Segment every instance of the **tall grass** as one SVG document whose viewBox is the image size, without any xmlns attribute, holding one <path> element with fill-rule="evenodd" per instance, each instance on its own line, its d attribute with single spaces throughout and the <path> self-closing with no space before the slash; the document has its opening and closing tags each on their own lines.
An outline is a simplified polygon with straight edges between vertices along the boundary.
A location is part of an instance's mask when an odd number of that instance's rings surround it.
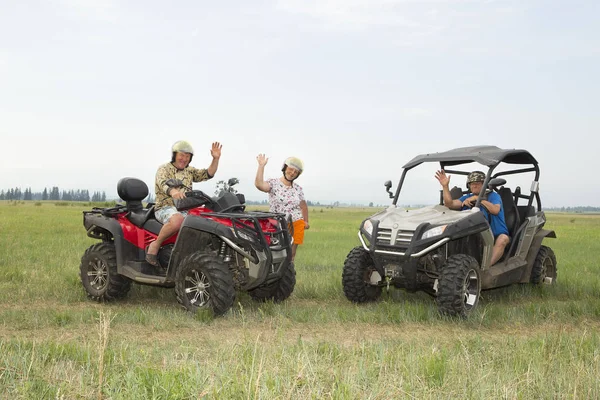
<svg viewBox="0 0 600 400">
<path fill-rule="evenodd" d="M 467 321 L 439 317 L 434 301 L 428 295 L 395 290 L 385 291 L 380 302 L 358 306 L 344 299 L 341 284 L 342 265 L 348 252 L 359 243 L 356 234 L 360 221 L 376 209 L 311 209 L 311 226 L 296 258 L 297 284 L 293 294 L 284 304 L 254 303 L 246 293 L 238 293 L 234 308 L 223 318 L 211 319 L 200 313 L 194 316 L 180 308 L 171 289 L 135 285 L 126 300 L 101 305 L 87 300 L 79 281 L 78 268 L 83 251 L 96 241 L 86 237 L 82 224 L 83 205 L 56 207 L 53 202 L 0 204 L 0 398 L 115 399 L 257 398 L 280 399 L 315 398 L 357 399 L 420 398 L 600 398 L 600 352 L 599 321 L 600 313 L 599 286 L 600 215 L 549 214 L 546 227 L 556 231 L 558 238 L 545 241 L 557 253 L 559 277 L 556 286 L 517 285 L 485 292 L 477 312 Z"/>
</svg>

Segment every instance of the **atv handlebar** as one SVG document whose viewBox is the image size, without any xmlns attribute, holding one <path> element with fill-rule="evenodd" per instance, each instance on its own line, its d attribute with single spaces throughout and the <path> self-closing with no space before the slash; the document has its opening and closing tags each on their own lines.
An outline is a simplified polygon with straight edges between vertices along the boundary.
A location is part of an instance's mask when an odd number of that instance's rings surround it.
<svg viewBox="0 0 600 400">
<path fill-rule="evenodd" d="M 210 196 L 209 196 L 200 190 L 194 190 L 190 191 L 186 191 L 185 194 L 186 198 L 175 200 L 175 204 L 176 208 L 180 211 L 186 210 L 197 207 L 203 205 L 207 205 L 210 207 L 213 203 L 213 201 Z"/>
</svg>

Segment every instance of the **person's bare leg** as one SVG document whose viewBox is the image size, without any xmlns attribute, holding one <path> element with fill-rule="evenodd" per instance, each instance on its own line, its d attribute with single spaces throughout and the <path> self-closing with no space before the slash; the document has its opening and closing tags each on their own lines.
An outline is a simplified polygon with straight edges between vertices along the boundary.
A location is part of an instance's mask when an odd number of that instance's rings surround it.
<svg viewBox="0 0 600 400">
<path fill-rule="evenodd" d="M 166 224 L 162 227 L 156 240 L 150 244 L 148 250 L 148 254 L 157 255 L 162 243 L 167 239 L 174 234 L 179 231 L 184 219 L 183 215 L 178 213 L 171 216 Z"/>
<path fill-rule="evenodd" d="M 292 262 L 294 261 L 298 244 L 292 244 Z"/>
<path fill-rule="evenodd" d="M 497 238 L 493 248 L 492 254 L 491 265 L 493 265 L 501 258 L 504 253 L 505 248 L 508 244 L 510 242 L 510 238 L 506 235 L 505 234 L 501 234 Z"/>
</svg>

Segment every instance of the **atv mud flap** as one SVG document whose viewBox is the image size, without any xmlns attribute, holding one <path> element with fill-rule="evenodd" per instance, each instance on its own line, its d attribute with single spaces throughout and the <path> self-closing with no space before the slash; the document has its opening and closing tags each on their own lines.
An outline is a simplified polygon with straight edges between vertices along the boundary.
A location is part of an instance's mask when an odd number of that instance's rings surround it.
<svg viewBox="0 0 600 400">
<path fill-rule="evenodd" d="M 267 252 L 256 252 L 258 259 L 258 263 L 252 263 L 250 260 L 246 259 L 246 264 L 249 274 L 248 284 L 244 285 L 243 290 L 247 291 L 266 284 L 267 285 L 276 281 L 282 278 L 285 272 L 291 263 L 291 252 L 284 248 L 283 250 Z"/>
</svg>

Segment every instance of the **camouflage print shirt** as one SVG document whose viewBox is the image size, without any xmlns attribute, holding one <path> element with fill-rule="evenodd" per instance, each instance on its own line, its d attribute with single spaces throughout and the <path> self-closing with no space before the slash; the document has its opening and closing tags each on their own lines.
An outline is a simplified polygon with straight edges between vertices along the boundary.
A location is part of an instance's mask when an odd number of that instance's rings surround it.
<svg viewBox="0 0 600 400">
<path fill-rule="evenodd" d="M 192 189 L 192 183 L 204 181 L 212 178 L 206 169 L 199 169 L 189 166 L 183 170 L 179 170 L 171 163 L 167 163 L 160 166 L 157 171 L 155 181 L 155 192 L 156 196 L 155 209 L 157 210 L 166 206 L 174 206 L 173 199 L 167 195 L 167 191 L 170 187 L 166 185 L 166 181 L 173 178 L 182 180 L 184 185 Z"/>
</svg>

